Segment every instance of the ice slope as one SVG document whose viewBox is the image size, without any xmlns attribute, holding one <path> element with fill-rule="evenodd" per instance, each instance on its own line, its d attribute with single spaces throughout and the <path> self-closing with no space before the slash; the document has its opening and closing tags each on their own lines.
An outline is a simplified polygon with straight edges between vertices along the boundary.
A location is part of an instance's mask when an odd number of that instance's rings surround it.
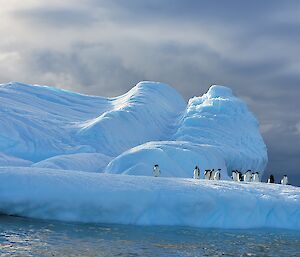
<svg viewBox="0 0 300 257">
<path fill-rule="evenodd" d="M 141 82 L 127 93 L 120 97 L 116 98 L 112 101 L 113 109 L 104 113 L 100 116 L 93 119 L 82 122 L 76 125 L 79 130 L 80 142 L 83 144 L 89 144 L 93 146 L 96 151 L 111 156 L 116 156 L 133 147 L 150 141 L 159 140 L 167 140 L 176 128 L 176 122 L 181 113 L 184 111 L 186 105 L 182 97 L 172 88 L 164 84 L 152 82 Z"/>
<path fill-rule="evenodd" d="M 245 228 L 268 227 L 295 229 L 300 230 L 300 189 L 296 187 L 261 183 L 241 183 L 226 181 L 212 181 L 176 178 L 157 178 L 146 176 L 134 176 L 91 173 L 75 171 L 71 173 L 67 171 L 36 168 L 17 168 L 0 168 L 0 212 L 6 214 L 37 218 L 70 221 L 148 225 L 171 225 L 226 228 Z"/>
<path fill-rule="evenodd" d="M 90 172 L 103 172 L 103 171 L 111 160 L 111 157 L 109 157 L 100 153 L 76 153 L 78 154 L 61 155 L 55 156 L 41 161 L 33 164 L 32 163 L 32 167 L 39 168 L 45 168 L 65 170 L 74 170 Z"/>
<path fill-rule="evenodd" d="M 106 169 L 107 173 L 143 174 L 141 175 L 151 174 L 151 169 L 155 163 L 160 164 L 164 172 L 162 172 L 163 176 L 171 176 L 188 177 L 192 176 L 192 171 L 195 165 L 198 165 L 202 171 L 202 178 L 204 169 L 222 169 L 222 177 L 226 179 L 231 175 L 231 171 L 237 169 L 244 172 L 250 169 L 258 172 L 262 175 L 267 163 L 267 150 L 259 131 L 259 126 L 257 121 L 253 115 L 248 109 L 245 103 L 234 96 L 229 88 L 222 86 L 212 86 L 207 93 L 200 97 L 195 97 L 190 100 L 187 107 L 178 124 L 177 130 L 170 138 L 171 142 L 166 142 L 148 143 L 129 150 L 113 160 Z"/>
<path fill-rule="evenodd" d="M 22 167 L 31 166 L 32 164 L 32 162 L 27 160 L 25 160 L 4 154 L 0 152 L 0 167 L 7 166 L 17 166 Z"/>
<path fill-rule="evenodd" d="M 37 86 L 18 83 L 9 83 L 0 85 L 0 151 L 4 153 L 28 160 L 37 161 L 60 154 L 83 152 L 93 152 L 92 147 L 87 145 L 79 145 L 74 138 L 75 131 L 73 127 L 76 123 L 84 121 L 93 117 L 97 116 L 111 108 L 110 102 L 103 98 L 86 96 L 45 86 Z"/>
<path fill-rule="evenodd" d="M 78 153 L 98 152 L 108 156 L 117 156 L 126 150 L 145 142 L 164 139 L 171 134 L 179 114 L 183 111 L 186 105 L 181 96 L 172 88 L 162 83 L 148 82 L 141 82 L 127 93 L 119 97 L 113 98 L 106 98 L 79 94 L 46 86 L 28 85 L 17 83 L 0 84 L 0 152 L 36 162 L 53 156 Z"/>
</svg>

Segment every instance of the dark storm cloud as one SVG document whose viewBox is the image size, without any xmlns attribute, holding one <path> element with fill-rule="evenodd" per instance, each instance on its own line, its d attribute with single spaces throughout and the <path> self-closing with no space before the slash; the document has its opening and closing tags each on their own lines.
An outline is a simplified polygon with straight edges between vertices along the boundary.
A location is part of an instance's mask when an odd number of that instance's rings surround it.
<svg viewBox="0 0 300 257">
<path fill-rule="evenodd" d="M 245 20 L 255 18 L 262 19 L 267 10 L 280 6 L 280 1 L 273 0 L 263 1 L 249 1 L 231 0 L 227 1 L 211 0 L 200 1 L 196 0 L 180 1 L 167 0 L 163 1 L 159 0 L 148 1 L 130 0 L 125 2 L 121 0 L 107 2 L 94 0 L 96 1 L 92 1 L 95 5 L 104 6 L 118 10 L 117 14 L 122 18 L 126 18 L 130 22 L 134 21 L 130 17 L 133 13 L 136 17 L 149 20 L 155 20 L 155 18 L 169 18 L 174 20 L 187 19 L 192 20 L 197 22 L 203 19 L 204 21 L 211 20 L 226 22 L 235 22 L 238 20 Z M 296 0 L 294 4 L 298 4 Z"/>
<path fill-rule="evenodd" d="M 32 66 L 39 74 L 50 72 L 54 74 L 62 73 L 72 77 L 76 84 L 72 85 L 78 90 L 83 91 L 81 87 L 77 88 L 80 84 L 84 88 L 84 92 L 92 94 L 97 91 L 99 95 L 108 96 L 117 96 L 129 90 L 132 86 L 132 82 L 139 83 L 139 76 L 132 71 L 127 69 L 123 64 L 121 59 L 117 56 L 113 54 L 111 47 L 103 44 L 76 44 L 64 51 L 46 51 L 42 50 L 34 52 L 31 60 Z M 116 77 L 121 83 L 116 83 Z"/>
<path fill-rule="evenodd" d="M 300 153 L 300 100 L 300 53 L 300 1 L 257 0 L 249 1 L 233 0 L 224 1 L 210 0 L 205 1 L 155 0 L 150 1 L 130 0 L 103 1 L 99 0 L 67 1 L 63 4 L 51 5 L 45 3 L 35 6 L 11 11 L 13 19 L 23 25 L 28 23 L 26 34 L 15 32 L 15 42 L 0 43 L 0 59 L 5 59 L 0 64 L 0 79 L 56 85 L 85 93 L 113 96 L 123 93 L 140 80 L 153 80 L 165 82 L 175 87 L 187 100 L 192 96 L 203 94 L 211 84 L 228 84 L 238 96 L 245 100 L 260 122 L 263 135 L 268 147 L 270 160 L 266 176 L 271 172 L 278 177 L 286 173 L 292 177 L 291 182 L 300 185 L 299 157 Z"/>
</svg>

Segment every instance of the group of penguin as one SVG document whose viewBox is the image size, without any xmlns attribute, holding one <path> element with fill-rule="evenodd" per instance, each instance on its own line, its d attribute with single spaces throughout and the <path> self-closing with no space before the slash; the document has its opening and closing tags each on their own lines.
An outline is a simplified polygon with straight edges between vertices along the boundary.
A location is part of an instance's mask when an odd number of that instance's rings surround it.
<svg viewBox="0 0 300 257">
<path fill-rule="evenodd" d="M 282 179 L 281 178 L 280 182 L 282 185 L 287 185 L 288 183 L 288 179 L 287 175 L 284 175 Z M 275 183 L 275 180 L 273 175 L 270 175 L 270 176 L 267 181 L 267 183 Z"/>
<path fill-rule="evenodd" d="M 221 169 L 217 169 L 216 172 L 213 168 L 212 170 L 208 169 L 209 170 L 205 170 L 204 174 L 204 178 L 207 180 L 220 180 L 221 178 Z M 194 172 L 194 179 L 195 177 L 195 170 Z M 198 168 L 197 165 L 195 169 Z M 199 175 L 198 180 L 200 177 Z"/>
<path fill-rule="evenodd" d="M 240 181 L 251 182 L 260 182 L 260 177 L 258 172 L 251 172 L 251 170 L 249 170 L 244 174 L 243 174 L 237 170 L 234 170 L 233 169 L 231 178 L 235 181 L 240 182 Z M 283 185 L 287 185 L 288 183 L 288 179 L 287 175 L 284 175 L 280 182 Z M 275 183 L 275 180 L 273 175 L 270 175 L 269 179 L 268 177 L 267 183 Z"/>
<path fill-rule="evenodd" d="M 241 172 L 237 170 L 233 170 L 232 173 L 232 177 L 231 175 L 232 180 L 238 182 L 242 181 L 247 182 L 260 182 L 260 179 L 259 172 L 251 172 L 251 170 L 247 170 L 244 174 Z M 220 180 L 221 178 L 221 169 L 217 169 L 216 172 L 213 168 L 212 170 L 208 169 L 209 170 L 205 170 L 204 176 L 205 180 Z M 153 168 L 153 173 L 154 177 L 159 177 L 161 174 L 161 172 L 158 164 L 155 164 Z M 198 166 L 196 166 L 194 170 L 194 174 L 193 178 L 196 179 L 200 179 L 200 170 Z M 281 182 L 282 185 L 287 185 L 288 183 L 288 179 L 287 175 L 284 175 L 280 182 Z M 267 181 L 267 183 L 275 183 L 274 175 L 270 175 L 270 176 Z"/>
<path fill-rule="evenodd" d="M 232 173 L 232 177 L 231 175 L 232 180 L 238 182 L 242 181 L 249 182 L 260 182 L 259 172 L 251 172 L 251 170 L 247 170 L 247 172 L 243 174 L 243 173 L 237 170 L 233 170 Z"/>
<path fill-rule="evenodd" d="M 213 168 L 212 170 L 205 170 L 205 175 L 204 173 L 205 179 L 210 180 L 220 180 L 221 176 L 221 172 L 220 174 L 221 169 L 216 170 L 216 172 Z M 161 174 L 161 172 L 158 164 L 155 164 L 153 168 L 153 176 L 155 177 L 159 177 Z M 194 174 L 193 178 L 196 179 L 200 179 L 200 170 L 198 166 L 196 166 L 194 170 Z"/>
</svg>

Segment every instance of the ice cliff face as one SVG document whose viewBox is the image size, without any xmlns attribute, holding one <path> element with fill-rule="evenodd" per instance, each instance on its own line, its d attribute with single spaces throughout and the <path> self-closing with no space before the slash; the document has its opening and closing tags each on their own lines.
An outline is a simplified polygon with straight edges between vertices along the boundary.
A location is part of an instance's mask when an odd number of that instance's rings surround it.
<svg viewBox="0 0 300 257">
<path fill-rule="evenodd" d="M 127 93 L 119 97 L 111 98 L 88 96 L 67 91 L 44 86 L 37 86 L 14 83 L 0 85 L 0 153 L 0 164 L 9 159 L 18 158 L 18 163 L 25 163 L 36 167 L 111 173 L 119 173 L 135 175 L 152 175 L 152 168 L 155 163 L 159 164 L 162 170 L 162 176 L 191 177 L 194 166 L 198 165 L 202 171 L 207 168 L 222 168 L 222 178 L 227 178 L 232 169 L 246 170 L 251 169 L 262 173 L 267 163 L 267 154 L 266 147 L 259 132 L 258 123 L 245 104 L 233 95 L 230 89 L 222 86 L 212 86 L 207 93 L 200 97 L 191 98 L 187 106 L 181 96 L 172 88 L 165 84 L 152 82 L 141 82 Z"/>
</svg>

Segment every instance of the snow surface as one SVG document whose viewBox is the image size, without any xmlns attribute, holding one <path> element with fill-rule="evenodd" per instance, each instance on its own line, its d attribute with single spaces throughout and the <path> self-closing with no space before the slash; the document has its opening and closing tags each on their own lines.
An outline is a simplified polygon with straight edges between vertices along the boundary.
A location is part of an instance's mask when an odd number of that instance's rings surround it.
<svg viewBox="0 0 300 257">
<path fill-rule="evenodd" d="M 71 221 L 109 223 L 148 225 L 178 225 L 202 227 L 241 228 L 271 227 L 293 229 L 300 229 L 300 188 L 276 184 L 236 182 L 228 181 L 215 181 L 175 178 L 158 178 L 146 176 L 135 176 L 92 173 L 73 171 L 71 176 L 69 171 L 25 167 L 13 168 L 0 168 L 0 213 L 37 218 Z"/>
<path fill-rule="evenodd" d="M 204 96 L 191 98 L 188 103 L 170 86 L 155 82 L 140 82 L 126 94 L 113 98 L 89 96 L 50 87 L 17 83 L 0 84 L 0 213 L 39 218 L 88 222 L 102 222 L 151 225 L 184 225 L 206 227 L 244 228 L 249 227 L 278 227 L 299 229 L 300 208 L 299 189 L 291 186 L 269 185 L 262 183 L 238 183 L 227 181 L 232 169 L 260 171 L 261 176 L 267 163 L 267 150 L 259 131 L 258 123 L 243 101 L 235 97 L 229 88 L 221 86 L 212 86 Z M 196 164 L 200 169 L 202 178 L 205 169 L 221 169 L 221 181 L 191 180 Z M 153 164 L 159 164 L 162 177 L 152 178 Z"/>
</svg>

